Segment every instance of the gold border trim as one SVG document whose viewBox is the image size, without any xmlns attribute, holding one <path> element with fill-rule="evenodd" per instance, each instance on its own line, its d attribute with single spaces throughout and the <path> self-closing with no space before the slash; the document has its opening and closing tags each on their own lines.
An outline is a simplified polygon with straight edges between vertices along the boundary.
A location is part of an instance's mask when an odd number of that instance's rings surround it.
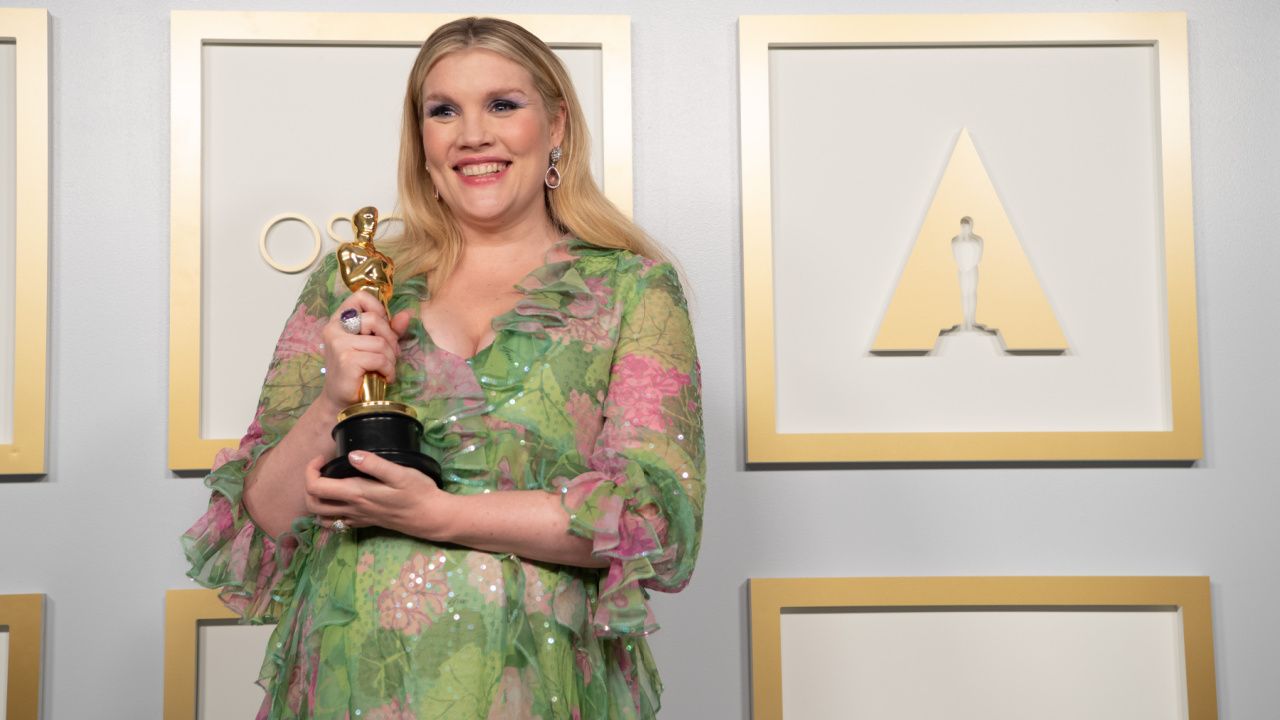
<svg viewBox="0 0 1280 720">
<path fill-rule="evenodd" d="M 904 608 L 981 606 L 1029 608 L 1055 606 L 1124 607 L 1177 607 L 1181 611 L 1185 655 L 1188 720 L 1217 720 L 1217 709 L 1209 577 L 920 577 L 912 578 L 837 578 L 749 579 L 751 641 L 752 715 L 753 720 L 782 720 L 781 614 L 788 609 L 898 607 Z"/>
<path fill-rule="evenodd" d="M 198 634 L 200 622 L 238 619 L 237 615 L 219 601 L 217 591 L 202 589 L 167 590 L 165 601 L 164 712 L 164 720 L 197 720 L 197 686 Z"/>
<path fill-rule="evenodd" d="M 437 26 L 467 14 L 172 11 L 171 16 L 171 246 L 170 292 L 169 467 L 174 470 L 207 470 L 218 450 L 235 447 L 236 439 L 201 436 L 201 265 L 202 95 L 201 50 L 205 44 L 236 43 L 261 44 L 319 44 L 420 45 Z M 630 17 L 619 15 L 499 15 L 519 23 L 554 47 L 600 48 L 602 55 L 602 122 L 603 182 L 606 196 L 629 217 L 633 210 Z"/>
<path fill-rule="evenodd" d="M 45 596 L 41 594 L 20 594 L 16 595 L 0 595 L 0 625 L 7 626 L 9 635 L 9 650 L 6 711 L 8 720 L 36 720 L 40 717 L 42 680 Z"/>
<path fill-rule="evenodd" d="M 1191 184 L 1187 33 L 1186 13 L 934 15 L 744 16 L 739 21 L 744 322 L 748 463 L 824 462 L 1195 461 L 1203 455 Z M 1145 45 L 1157 48 L 1158 64 L 1166 300 L 1172 430 L 1145 432 L 949 432 L 781 434 L 777 432 L 773 295 L 769 77 L 770 48 L 815 46 L 1054 45 Z"/>
<path fill-rule="evenodd" d="M 15 266 L 23 269 L 15 275 L 15 323 L 13 429 L 12 443 L 0 445 L 0 474 L 42 474 L 46 472 L 46 395 L 47 373 L 49 214 L 49 45 L 48 12 L 43 9 L 0 9 L 0 37 L 14 39 L 16 59 L 16 228 Z"/>
</svg>

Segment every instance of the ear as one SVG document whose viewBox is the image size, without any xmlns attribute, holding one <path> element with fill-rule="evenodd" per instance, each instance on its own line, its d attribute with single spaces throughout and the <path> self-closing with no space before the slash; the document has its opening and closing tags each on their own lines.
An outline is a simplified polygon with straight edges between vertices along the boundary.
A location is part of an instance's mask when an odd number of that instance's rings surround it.
<svg viewBox="0 0 1280 720">
<path fill-rule="evenodd" d="M 566 110 L 564 102 L 560 102 L 556 112 L 551 118 L 550 127 L 550 135 L 552 147 L 557 147 L 562 145 L 564 138 L 566 122 Z"/>
</svg>

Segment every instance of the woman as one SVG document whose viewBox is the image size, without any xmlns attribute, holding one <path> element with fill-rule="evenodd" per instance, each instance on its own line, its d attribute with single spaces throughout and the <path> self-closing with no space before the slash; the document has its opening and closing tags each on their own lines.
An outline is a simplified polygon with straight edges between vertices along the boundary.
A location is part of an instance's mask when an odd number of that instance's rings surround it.
<svg viewBox="0 0 1280 720">
<path fill-rule="evenodd" d="M 311 276 L 276 348 L 256 418 L 237 450 L 220 457 L 207 482 L 214 492 L 208 513 L 183 537 L 194 579 L 212 587 L 249 622 L 278 621 L 261 674 L 268 693 L 260 716 L 276 718 L 634 718 L 656 714 L 661 685 L 643 636 L 658 628 L 646 604 L 646 589 L 678 591 L 690 577 L 700 539 L 704 468 L 697 359 L 678 276 L 646 237 L 605 200 L 588 173 L 588 131 L 566 71 L 546 46 L 520 27 L 500 20 L 468 18 L 444 25 L 425 42 L 411 73 L 404 108 L 399 177 L 404 234 L 387 248 L 399 262 L 390 320 L 372 295 L 346 291 L 331 258 Z M 390 398 L 409 404 L 425 422 L 421 448 L 443 464 L 443 490 L 422 475 L 372 455 L 352 452 L 349 460 L 378 481 L 322 478 L 318 468 L 336 451 L 330 436 L 336 413 L 356 397 L 361 376 L 372 370 L 393 382 Z"/>
</svg>

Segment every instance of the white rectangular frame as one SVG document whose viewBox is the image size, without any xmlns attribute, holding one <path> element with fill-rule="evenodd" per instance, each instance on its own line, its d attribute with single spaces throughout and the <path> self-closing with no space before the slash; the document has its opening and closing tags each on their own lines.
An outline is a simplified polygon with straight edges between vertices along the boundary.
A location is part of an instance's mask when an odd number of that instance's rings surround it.
<svg viewBox="0 0 1280 720">
<path fill-rule="evenodd" d="M 201 434 L 202 256 L 202 50 L 206 45 L 225 44 L 274 45 L 419 45 L 436 27 L 466 15 L 415 13 L 339 13 L 172 11 L 171 20 L 171 233 L 169 387 L 169 467 L 174 470 L 206 470 L 219 450 L 235 446 L 236 438 L 206 438 Z M 607 197 L 629 217 L 633 206 L 630 18 L 622 15 L 518 15 L 501 17 L 517 22 L 553 47 L 601 49 L 602 125 L 603 183 Z"/>
<path fill-rule="evenodd" d="M 13 419 L 12 442 L 0 445 L 0 475 L 39 475 L 46 471 L 46 399 L 47 371 L 49 215 L 49 45 L 48 12 L 43 9 L 5 9 L 0 9 L 0 38 L 13 41 L 16 47 L 16 137 L 15 268 L 14 296 Z"/>
<path fill-rule="evenodd" d="M 1185 659 L 1188 720 L 1217 720 L 1217 709 L 1209 578 L 1205 577 L 918 577 L 910 578 L 753 578 L 749 582 L 752 712 L 753 720 L 783 720 L 781 615 L 786 612 L 813 610 L 961 610 L 977 608 L 1033 611 L 1046 608 L 1073 610 L 1177 608 L 1181 613 Z"/>
<path fill-rule="evenodd" d="M 1049 462 L 1194 461 L 1203 455 L 1192 213 L 1186 14 L 1180 13 L 1108 13 L 1104 14 L 752 16 L 740 18 L 741 152 L 745 347 L 748 463 Z M 1171 430 L 1160 431 L 778 433 L 773 263 L 769 51 L 781 47 L 868 47 L 893 48 L 1039 45 L 1144 45 L 1157 49 L 1163 202 L 1165 307 L 1168 323 Z"/>
</svg>

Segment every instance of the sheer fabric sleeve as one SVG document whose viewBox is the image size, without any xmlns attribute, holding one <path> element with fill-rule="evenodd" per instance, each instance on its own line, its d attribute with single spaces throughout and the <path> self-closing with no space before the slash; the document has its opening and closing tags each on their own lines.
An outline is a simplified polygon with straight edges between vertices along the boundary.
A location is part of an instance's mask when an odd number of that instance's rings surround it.
<svg viewBox="0 0 1280 720">
<path fill-rule="evenodd" d="M 335 263 L 331 257 L 310 276 L 275 348 L 252 423 L 236 449 L 221 450 L 205 483 L 213 492 L 207 511 L 180 539 L 191 568 L 187 575 L 204 586 L 219 589 L 222 601 L 249 623 L 275 622 L 292 595 L 294 569 L 305 555 L 310 532 L 300 525 L 274 539 L 255 526 L 242 502 L 245 477 L 264 452 L 275 446 L 322 390 L 324 377 L 320 333 L 331 312 Z"/>
<path fill-rule="evenodd" d="M 646 635 L 659 628 L 648 605 L 646 588 L 676 593 L 689 581 L 699 549 L 703 506 L 705 465 L 700 392 L 700 371 L 687 307 L 676 270 L 670 265 L 645 263 L 618 288 L 624 303 L 605 402 L 603 426 L 588 462 L 590 470 L 566 482 L 561 488 L 563 504 L 570 517 L 570 533 L 592 540 L 594 556 L 610 561 L 599 580 L 591 621 L 598 636 Z"/>
</svg>

